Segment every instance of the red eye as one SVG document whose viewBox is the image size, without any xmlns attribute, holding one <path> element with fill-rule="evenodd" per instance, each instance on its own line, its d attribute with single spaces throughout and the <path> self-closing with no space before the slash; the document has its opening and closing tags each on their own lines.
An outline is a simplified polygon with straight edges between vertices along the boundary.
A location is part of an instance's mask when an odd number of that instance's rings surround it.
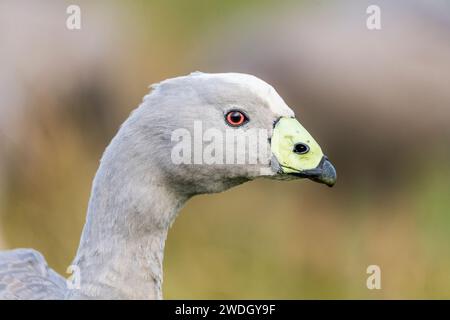
<svg viewBox="0 0 450 320">
<path fill-rule="evenodd" d="M 244 124 L 248 119 L 245 114 L 240 111 L 234 110 L 229 112 L 228 112 L 225 117 L 228 124 L 235 127 Z"/>
</svg>

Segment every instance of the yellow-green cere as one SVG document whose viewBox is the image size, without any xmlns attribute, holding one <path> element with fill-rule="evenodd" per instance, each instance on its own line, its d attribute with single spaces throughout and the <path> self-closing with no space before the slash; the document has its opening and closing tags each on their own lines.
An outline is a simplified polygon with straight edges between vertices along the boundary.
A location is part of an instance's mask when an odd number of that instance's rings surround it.
<svg viewBox="0 0 450 320">
<path fill-rule="evenodd" d="M 319 164 L 323 156 L 322 150 L 318 144 L 305 128 L 294 118 L 290 118 L 282 117 L 275 125 L 271 141 L 271 150 L 273 154 L 277 159 L 284 173 L 293 173 L 316 168 Z M 298 154 L 293 152 L 294 144 L 301 143 L 305 144 L 309 147 L 309 151 L 304 154 Z"/>
</svg>

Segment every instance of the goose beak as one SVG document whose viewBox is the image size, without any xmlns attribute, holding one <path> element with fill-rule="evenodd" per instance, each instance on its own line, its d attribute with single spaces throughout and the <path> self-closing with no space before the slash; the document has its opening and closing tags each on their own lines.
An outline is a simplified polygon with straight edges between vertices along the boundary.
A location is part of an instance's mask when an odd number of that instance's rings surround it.
<svg viewBox="0 0 450 320">
<path fill-rule="evenodd" d="M 274 128 L 271 141 L 271 147 L 272 153 L 278 162 L 279 166 L 279 174 L 286 175 L 302 178 L 307 178 L 313 181 L 325 184 L 331 188 L 336 182 L 337 177 L 335 168 L 323 153 L 319 145 L 304 127 L 294 118 L 281 117 L 274 125 Z"/>
<path fill-rule="evenodd" d="M 311 180 L 316 182 L 325 184 L 330 187 L 333 187 L 336 182 L 337 178 L 336 170 L 332 164 L 325 155 L 323 156 L 319 164 L 316 168 L 297 172 L 291 173 L 293 175 L 302 178 L 307 178 Z"/>
</svg>

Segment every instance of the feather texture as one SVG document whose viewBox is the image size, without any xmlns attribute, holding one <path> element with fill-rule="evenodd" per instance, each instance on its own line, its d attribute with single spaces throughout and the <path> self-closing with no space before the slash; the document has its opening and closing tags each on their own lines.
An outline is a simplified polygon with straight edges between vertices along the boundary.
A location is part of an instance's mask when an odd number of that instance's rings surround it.
<svg viewBox="0 0 450 320">
<path fill-rule="evenodd" d="M 17 249 L 13 250 L 0 252 L 0 299 L 31 299 L 35 300 L 54 299 L 63 299 L 66 286 L 66 282 L 64 278 L 48 267 L 47 263 L 40 253 L 32 249 Z"/>
</svg>

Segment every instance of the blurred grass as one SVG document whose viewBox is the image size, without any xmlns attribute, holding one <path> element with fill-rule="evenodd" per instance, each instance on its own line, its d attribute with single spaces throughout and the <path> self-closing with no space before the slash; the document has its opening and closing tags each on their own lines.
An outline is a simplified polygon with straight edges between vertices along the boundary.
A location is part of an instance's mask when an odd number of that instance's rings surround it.
<svg viewBox="0 0 450 320">
<path fill-rule="evenodd" d="M 450 278 L 446 272 L 450 267 L 450 254 L 447 249 L 450 238 L 449 222 L 450 202 L 448 198 L 450 172 L 439 168 L 427 168 L 426 174 L 418 175 L 419 181 L 412 187 L 406 185 L 401 193 L 376 193 L 348 196 L 343 186 L 330 189 L 304 181 L 282 182 L 262 180 L 251 182 L 220 194 L 199 196 L 190 201 L 183 210 L 170 232 L 166 248 L 164 289 L 167 298 L 239 298 L 448 298 L 450 294 Z M 17 185 L 8 198 L 7 215 L 3 215 L 2 231 L 12 247 L 31 246 L 42 251 L 57 271 L 63 273 L 75 252 L 84 217 L 91 177 L 95 170 L 95 161 L 87 164 L 80 151 L 64 148 L 55 151 L 54 160 L 43 162 L 41 168 L 35 168 L 23 185 Z M 370 291 L 365 288 L 366 266 L 377 263 L 382 269 L 382 291 Z M 70 142 L 60 146 L 71 146 Z"/>
<path fill-rule="evenodd" d="M 450 202 L 447 195 L 450 173 L 434 167 L 434 172 L 430 172 L 414 185 L 421 187 L 404 193 L 374 194 L 364 195 L 358 205 L 346 202 L 341 190 L 313 190 L 320 187 L 310 186 L 305 182 L 284 183 L 269 181 L 259 181 L 238 187 L 223 194 L 198 197 L 186 206 L 171 232 L 167 246 L 165 291 L 167 298 L 276 298 L 448 298 L 450 294 L 450 278 L 446 273 L 450 265 L 450 254 L 447 249 L 450 238 L 450 224 L 446 223 L 450 210 Z M 369 291 L 365 286 L 367 265 L 379 264 L 382 271 L 382 290 Z"/>
</svg>

